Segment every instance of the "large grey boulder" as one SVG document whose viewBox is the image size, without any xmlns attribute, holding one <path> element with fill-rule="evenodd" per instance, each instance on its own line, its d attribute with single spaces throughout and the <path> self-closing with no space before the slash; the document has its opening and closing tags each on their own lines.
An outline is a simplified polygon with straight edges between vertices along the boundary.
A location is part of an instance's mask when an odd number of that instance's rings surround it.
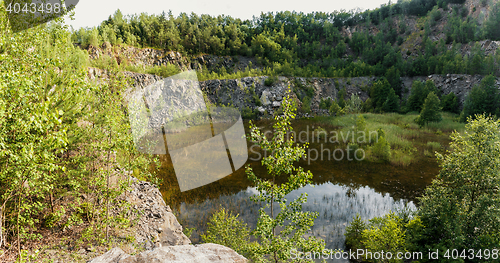
<svg viewBox="0 0 500 263">
<path fill-rule="evenodd" d="M 271 94 L 270 92 L 266 90 L 265 92 L 264 90 L 260 99 L 262 104 L 265 106 L 269 105 L 270 103 L 271 105 L 271 100 L 270 102 L 269 97 Z"/>
<path fill-rule="evenodd" d="M 131 256 L 127 254 L 119 248 L 114 248 L 106 253 L 88 262 L 89 263 L 145 263 L 154 262 L 177 263 L 243 263 L 248 261 L 248 260 L 231 249 L 221 245 L 209 243 L 208 244 L 172 246 L 158 247 L 153 250 L 143 252 L 137 255 Z"/>
</svg>

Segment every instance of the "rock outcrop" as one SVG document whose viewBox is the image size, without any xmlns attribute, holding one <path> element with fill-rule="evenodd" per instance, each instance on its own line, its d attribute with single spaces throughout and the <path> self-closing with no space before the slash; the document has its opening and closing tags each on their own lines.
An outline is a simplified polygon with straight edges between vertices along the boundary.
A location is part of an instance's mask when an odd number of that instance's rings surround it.
<svg viewBox="0 0 500 263">
<path fill-rule="evenodd" d="M 170 64 L 175 65 L 181 69 L 184 70 L 190 69 L 188 59 L 182 56 L 179 52 L 160 50 L 148 48 L 139 48 L 127 46 L 112 46 L 108 43 L 104 43 L 101 47 L 88 46 L 87 50 L 90 58 L 94 60 L 103 56 L 107 56 L 115 59 L 118 65 L 125 62 L 125 60 L 132 65 L 139 65 L 157 66 Z"/>
<path fill-rule="evenodd" d="M 136 242 L 143 245 L 149 249 L 157 247 L 165 246 L 186 245 L 192 243 L 189 239 L 182 231 L 182 227 L 178 222 L 170 207 L 166 205 L 158 188 L 149 182 L 145 182 L 132 178 L 131 190 L 125 193 L 122 197 L 132 205 L 132 211 L 136 211 L 139 213 L 135 236 Z"/>
<path fill-rule="evenodd" d="M 414 81 L 425 81 L 429 80 L 433 81 L 436 86 L 442 93 L 442 95 L 446 95 L 450 93 L 454 93 L 457 97 L 459 102 L 460 109 L 462 109 L 466 98 L 469 93 L 474 86 L 479 85 L 482 80 L 485 76 L 480 75 L 450 74 L 445 75 L 430 75 L 426 77 L 405 77 L 401 78 L 403 83 L 403 89 L 405 97 L 409 95 L 409 91 L 411 90 L 411 86 Z M 497 78 L 496 82 L 497 88 L 500 88 L 500 78 Z"/>
<path fill-rule="evenodd" d="M 110 250 L 106 253 L 89 261 L 88 263 L 138 263 L 161 262 L 183 262 L 187 263 L 196 262 L 227 262 L 242 263 L 247 262 L 246 258 L 240 255 L 233 250 L 222 245 L 206 243 L 208 244 L 191 245 L 188 237 L 183 234 L 182 227 L 178 222 L 170 207 L 166 205 L 158 188 L 154 185 L 148 182 L 139 181 L 131 176 L 131 190 L 118 197 L 128 201 L 131 205 L 131 210 L 128 212 L 131 218 L 138 217 L 137 225 L 135 228 L 135 239 L 139 244 L 143 244 L 146 251 L 136 255 L 131 255 L 127 254 L 121 249 L 116 247 Z"/>
<path fill-rule="evenodd" d="M 176 263 L 242 263 L 247 262 L 247 259 L 237 253 L 233 250 L 224 246 L 210 243 L 206 243 L 206 244 L 159 247 L 152 250 L 143 252 L 137 255 L 132 256 L 127 254 L 119 248 L 114 248 L 106 253 L 88 262 L 90 263 L 146 263 L 153 262 Z"/>
<path fill-rule="evenodd" d="M 323 98 L 338 99 L 339 90 L 346 88 L 346 95 L 345 99 L 349 99 L 353 94 L 357 95 L 365 102 L 369 97 L 369 90 L 377 78 L 373 77 L 331 78 L 324 78 L 280 77 L 271 85 L 265 85 L 267 76 L 260 77 L 247 77 L 239 79 L 209 80 L 200 82 L 200 87 L 206 94 L 211 103 L 219 105 L 232 105 L 241 110 L 248 108 L 258 115 L 263 116 L 267 113 L 272 115 L 279 107 L 286 94 L 289 85 L 292 90 L 292 97 L 302 98 L 312 91 L 311 108 L 313 112 L 322 113 L 318 106 Z M 475 85 L 479 85 L 484 76 L 480 75 L 452 74 L 436 75 L 410 77 L 401 77 L 403 98 L 408 96 L 413 82 L 432 80 L 443 96 L 453 92 L 458 98 L 459 106 L 461 110 L 469 92 Z M 128 72 L 123 72 L 123 74 L 130 77 L 136 86 L 144 87 L 163 78 L 153 75 Z M 108 79 L 107 72 L 99 69 L 89 68 L 89 79 Z M 497 78 L 496 86 L 500 88 L 500 78 Z"/>
<path fill-rule="evenodd" d="M 305 97 L 308 89 L 312 89 L 313 95 L 311 109 L 318 109 L 320 101 L 327 98 L 336 99 L 340 90 L 345 88 L 348 99 L 353 94 L 357 95 L 364 101 L 369 98 L 368 89 L 376 78 L 370 77 L 344 78 L 331 79 L 323 78 L 305 78 L 279 77 L 277 81 L 269 86 L 265 85 L 265 80 L 269 77 L 246 77 L 241 79 L 221 80 L 208 80 L 200 83 L 201 88 L 207 95 L 209 100 L 213 103 L 227 105 L 233 105 L 240 109 L 249 108 L 260 113 L 266 112 L 271 114 L 279 108 L 283 99 L 287 94 L 288 85 L 292 90 L 291 96 L 300 98 Z M 255 92 L 255 97 L 251 92 Z"/>
</svg>

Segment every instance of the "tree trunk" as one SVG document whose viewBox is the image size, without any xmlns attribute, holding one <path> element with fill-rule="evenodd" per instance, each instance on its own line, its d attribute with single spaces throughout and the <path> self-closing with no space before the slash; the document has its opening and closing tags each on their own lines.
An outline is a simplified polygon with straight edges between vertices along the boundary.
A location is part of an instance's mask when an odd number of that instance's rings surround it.
<svg viewBox="0 0 500 263">
<path fill-rule="evenodd" d="M 3 233 L 2 229 L 3 225 L 2 222 L 3 224 L 3 207 L 0 207 L 0 250 L 1 248 L 2 247 L 4 238 L 3 237 Z"/>
</svg>

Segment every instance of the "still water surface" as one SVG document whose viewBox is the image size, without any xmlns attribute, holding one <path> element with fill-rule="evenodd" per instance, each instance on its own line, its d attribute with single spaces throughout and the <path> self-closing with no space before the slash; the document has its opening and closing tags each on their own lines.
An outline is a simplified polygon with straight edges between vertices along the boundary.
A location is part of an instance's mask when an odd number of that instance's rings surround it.
<svg viewBox="0 0 500 263">
<path fill-rule="evenodd" d="M 344 161 L 325 160 L 308 163 L 304 161 L 300 162 L 301 166 L 313 173 L 313 184 L 302 188 L 291 193 L 289 198 L 295 198 L 305 191 L 308 195 L 308 202 L 303 206 L 304 210 L 317 211 L 319 215 L 315 222 L 312 234 L 325 240 L 328 249 L 344 249 L 344 237 L 345 229 L 355 215 L 359 213 L 362 218 L 366 220 L 383 215 L 391 211 L 396 211 L 407 206 L 414 210 L 417 204 L 417 198 L 440 170 L 434 158 L 421 159 L 421 160 L 406 167 L 399 167 L 384 163 L 373 163 L 366 161 Z M 164 182 L 161 188 L 162 193 L 166 201 L 173 209 L 180 223 L 186 228 L 196 228 L 191 237 L 193 243 L 201 243 L 200 236 L 206 229 L 206 224 L 211 214 L 219 208 L 223 207 L 239 215 L 252 229 L 256 225 L 259 206 L 248 198 L 257 192 L 251 183 L 246 177 L 244 166 L 231 175 L 211 184 L 185 192 L 181 193 L 178 187 L 170 160 L 168 155 L 161 157 L 162 163 L 160 175 Z M 248 160 L 247 164 L 252 166 L 256 174 L 265 174 L 265 168 L 261 166 L 260 162 Z M 308 121 L 301 121 L 296 129 L 301 130 L 301 125 Z M 319 149 L 319 145 L 311 144 L 310 147 Z M 251 158 L 256 157 L 254 153 L 249 152 Z"/>
</svg>

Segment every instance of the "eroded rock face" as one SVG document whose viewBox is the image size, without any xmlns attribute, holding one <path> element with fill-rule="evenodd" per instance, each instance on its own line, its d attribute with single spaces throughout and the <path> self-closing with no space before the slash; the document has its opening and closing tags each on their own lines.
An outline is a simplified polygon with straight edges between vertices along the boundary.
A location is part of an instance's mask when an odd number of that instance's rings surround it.
<svg viewBox="0 0 500 263">
<path fill-rule="evenodd" d="M 436 86 L 442 93 L 442 95 L 446 95 L 450 93 L 454 93 L 457 97 L 459 102 L 460 109 L 462 109 L 467 96 L 474 86 L 479 85 L 484 77 L 485 76 L 479 75 L 450 74 L 444 75 L 430 75 L 425 77 L 421 76 L 412 78 L 406 77 L 402 77 L 403 87 L 403 91 L 408 91 L 403 95 L 408 97 L 411 86 L 414 81 L 423 81 L 432 80 Z M 496 85 L 498 89 L 500 86 L 500 78 L 496 78 Z"/>
<path fill-rule="evenodd" d="M 146 248 L 151 248 L 163 246 L 167 246 L 186 245 L 192 243 L 189 239 L 182 231 L 182 227 L 177 220 L 170 207 L 166 205 L 158 188 L 148 182 L 143 182 L 133 178 L 133 182 L 131 185 L 131 191 L 125 193 L 124 198 L 132 204 L 132 209 L 140 213 L 138 224 L 135 237 L 137 242 L 146 246 Z"/>
<path fill-rule="evenodd" d="M 127 254 L 119 248 L 114 248 L 106 253 L 88 262 L 89 263 L 148 263 L 152 262 L 179 263 L 242 263 L 247 262 L 247 259 L 237 253 L 233 250 L 222 245 L 207 243 L 208 244 L 172 246 L 164 247 L 159 247 L 152 250 L 143 252 L 137 255 L 131 256 Z"/>
<path fill-rule="evenodd" d="M 139 48 L 127 46 L 112 46 L 108 43 L 103 43 L 102 47 L 97 47 L 89 46 L 87 49 L 90 58 L 95 60 L 103 56 L 107 56 L 116 59 L 118 66 L 122 63 L 124 59 L 128 60 L 132 65 L 140 65 L 159 66 L 168 64 L 177 66 L 183 70 L 187 70 L 190 69 L 188 59 L 182 56 L 179 52 L 160 50 L 148 48 Z"/>
<path fill-rule="evenodd" d="M 279 77 L 277 82 L 270 86 L 265 86 L 264 81 L 267 77 L 247 77 L 239 79 L 220 80 L 216 79 L 200 82 L 200 87 L 206 94 L 211 103 L 219 105 L 232 105 L 239 109 L 250 108 L 261 116 L 266 112 L 272 115 L 279 107 L 283 99 L 287 95 L 288 85 L 292 90 L 292 97 L 304 98 L 308 89 L 312 89 L 311 110 L 318 114 L 328 114 L 328 111 L 320 110 L 319 105 L 322 99 L 338 99 L 339 90 L 346 89 L 346 101 L 353 95 L 359 96 L 361 100 L 366 101 L 369 97 L 369 92 L 372 85 L 377 81 L 376 77 L 337 78 L 333 79 L 325 78 Z M 484 76 L 478 75 L 452 74 L 436 75 L 409 77 L 401 77 L 403 98 L 408 96 L 413 82 L 432 80 L 443 96 L 453 92 L 458 98 L 459 106 L 461 110 L 468 94 L 475 85 L 479 85 Z M 143 87 L 161 78 L 153 75 L 125 72 L 124 74 L 131 77 L 136 85 Z M 101 78 L 106 79 L 106 72 L 98 69 L 89 69 L 89 75 L 90 79 Z M 491 42 L 486 46 L 496 46 L 497 42 Z M 496 86 L 500 88 L 500 78 L 497 78 Z M 255 91 L 255 97 L 250 91 Z"/>
</svg>

